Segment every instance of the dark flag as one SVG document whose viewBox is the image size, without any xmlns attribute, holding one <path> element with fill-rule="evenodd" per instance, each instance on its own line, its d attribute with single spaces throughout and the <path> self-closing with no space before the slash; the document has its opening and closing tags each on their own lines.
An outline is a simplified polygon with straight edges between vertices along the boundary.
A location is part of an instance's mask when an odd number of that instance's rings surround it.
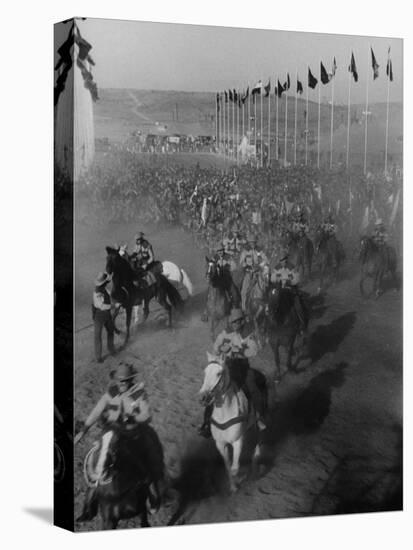
<svg viewBox="0 0 413 550">
<path fill-rule="evenodd" d="M 318 82 L 318 81 L 311 72 L 310 68 L 308 68 L 308 86 L 313 89 L 315 88 Z"/>
<path fill-rule="evenodd" d="M 270 87 L 271 89 L 270 80 L 269 78 L 268 84 L 265 87 L 264 85 L 265 96 L 263 97 L 268 97 L 270 93 Z"/>
<path fill-rule="evenodd" d="M 249 95 L 249 86 L 248 86 L 246 91 L 241 100 L 242 100 L 243 105 L 244 104 Z"/>
<path fill-rule="evenodd" d="M 253 97 L 257 94 L 259 95 L 261 94 L 262 84 L 261 80 L 259 80 L 255 85 L 252 90 L 251 94 Z"/>
<path fill-rule="evenodd" d="M 330 77 L 327 72 L 322 62 L 320 64 L 320 78 L 322 83 L 325 84 L 329 83 L 330 79 Z"/>
<path fill-rule="evenodd" d="M 238 95 L 235 89 L 233 91 L 233 99 L 234 103 L 237 103 L 238 99 Z"/>
<path fill-rule="evenodd" d="M 228 93 L 229 97 L 229 101 L 233 102 L 233 95 L 231 90 L 229 90 Z"/>
<path fill-rule="evenodd" d="M 225 103 L 228 103 L 228 96 L 227 91 L 224 91 L 225 101 Z"/>
<path fill-rule="evenodd" d="M 353 52 L 352 51 L 351 57 L 351 61 L 348 69 L 352 74 L 355 82 L 359 81 L 358 80 L 358 75 L 355 60 Z"/>
<path fill-rule="evenodd" d="M 337 67 L 336 60 L 335 56 L 333 59 L 333 61 L 332 72 L 330 76 L 330 80 L 335 76 Z"/>
<path fill-rule="evenodd" d="M 297 77 L 297 90 L 296 90 L 298 94 L 302 94 L 303 92 L 303 88 L 302 84 L 298 79 Z"/>
<path fill-rule="evenodd" d="M 379 66 L 377 62 L 373 51 L 371 47 L 372 66 L 373 70 L 373 80 L 375 80 L 379 75 Z"/>
<path fill-rule="evenodd" d="M 388 57 L 386 69 L 386 75 L 389 77 L 390 81 L 393 81 L 392 60 L 391 62 L 390 53 L 390 48 L 389 46 L 388 53 Z"/>
<path fill-rule="evenodd" d="M 220 94 L 218 93 L 217 92 L 216 97 L 217 110 L 219 113 L 220 109 Z"/>
<path fill-rule="evenodd" d="M 240 109 L 242 102 L 241 94 L 238 91 L 238 106 Z"/>
<path fill-rule="evenodd" d="M 284 88 L 281 84 L 279 80 L 278 79 L 278 83 L 275 89 L 276 92 L 278 97 L 281 98 L 283 91 L 284 93 Z"/>
<path fill-rule="evenodd" d="M 284 84 L 283 86 L 283 90 L 286 91 L 290 89 L 290 77 L 288 72 L 287 75 L 287 80 Z"/>
</svg>

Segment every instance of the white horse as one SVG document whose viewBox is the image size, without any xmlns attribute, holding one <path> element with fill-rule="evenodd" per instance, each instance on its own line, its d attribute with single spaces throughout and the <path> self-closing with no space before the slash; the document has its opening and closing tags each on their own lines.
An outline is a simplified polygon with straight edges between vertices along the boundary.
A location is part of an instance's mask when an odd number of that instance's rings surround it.
<svg viewBox="0 0 413 550">
<path fill-rule="evenodd" d="M 240 459 L 247 432 L 253 426 L 257 432 L 255 411 L 249 404 L 245 393 L 237 387 L 230 377 L 229 372 L 221 359 L 207 353 L 209 363 L 205 369 L 204 381 L 200 392 L 203 402 L 213 403 L 213 410 L 211 418 L 211 432 L 217 448 L 223 458 L 229 479 L 231 493 L 235 492 L 239 484 L 238 476 L 240 463 Z M 257 439 L 253 457 L 253 466 L 261 455 L 261 447 Z"/>
<path fill-rule="evenodd" d="M 163 275 L 170 281 L 176 284 L 176 286 L 181 287 L 185 288 L 188 296 L 193 296 L 193 286 L 191 281 L 186 272 L 181 268 L 172 262 L 168 261 L 162 261 L 163 271 Z"/>
<path fill-rule="evenodd" d="M 163 261 L 162 264 L 163 269 L 162 274 L 171 282 L 172 282 L 177 289 L 180 293 L 182 298 L 185 299 L 193 295 L 193 285 L 189 277 L 185 271 L 178 266 L 172 262 L 168 261 Z M 133 306 L 133 324 L 137 324 L 139 321 L 141 308 L 142 310 L 144 306 Z M 182 297 L 183 289 L 186 291 L 186 295 Z"/>
</svg>

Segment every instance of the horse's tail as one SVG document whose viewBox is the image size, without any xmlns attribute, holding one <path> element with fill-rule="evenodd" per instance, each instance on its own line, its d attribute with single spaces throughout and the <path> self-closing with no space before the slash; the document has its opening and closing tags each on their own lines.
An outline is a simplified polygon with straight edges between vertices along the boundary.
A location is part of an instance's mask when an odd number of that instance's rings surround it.
<svg viewBox="0 0 413 550">
<path fill-rule="evenodd" d="M 184 303 L 178 291 L 174 286 L 164 275 L 160 275 L 159 277 L 161 285 L 163 286 L 166 292 L 167 297 L 173 307 L 177 309 L 181 309 Z"/>
<path fill-rule="evenodd" d="M 183 285 L 186 289 L 189 295 L 189 296 L 193 296 L 193 285 L 186 272 L 182 269 L 181 268 L 182 283 Z"/>
</svg>

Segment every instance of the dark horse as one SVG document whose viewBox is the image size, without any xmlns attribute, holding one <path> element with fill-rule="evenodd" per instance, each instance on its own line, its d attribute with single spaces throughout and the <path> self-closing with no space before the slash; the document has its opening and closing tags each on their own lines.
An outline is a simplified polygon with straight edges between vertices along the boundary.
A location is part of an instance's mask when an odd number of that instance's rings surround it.
<svg viewBox="0 0 413 550">
<path fill-rule="evenodd" d="M 119 305 L 114 317 L 115 319 L 121 306 L 126 310 L 126 334 L 125 343 L 129 339 L 132 310 L 133 306 L 140 305 L 143 301 L 144 307 L 144 322 L 149 314 L 149 303 L 152 298 L 156 298 L 159 303 L 168 313 L 168 327 L 172 326 L 172 306 L 176 308 L 182 307 L 183 303 L 179 293 L 171 283 L 162 274 L 159 266 L 160 262 L 154 262 L 153 267 L 149 266 L 149 270 L 140 272 L 134 271 L 128 260 L 120 255 L 118 250 L 110 247 L 106 247 L 107 255 L 106 268 L 106 272 L 112 276 L 112 289 L 111 296 L 114 302 Z M 150 282 L 147 278 L 147 272 L 152 277 Z"/>
<path fill-rule="evenodd" d="M 290 232 L 288 244 L 289 258 L 303 278 L 305 277 L 307 272 L 309 279 L 311 276 L 312 263 L 314 252 L 314 247 L 310 238 L 303 232 L 299 232 L 297 235 Z"/>
<path fill-rule="evenodd" d="M 279 285 L 271 285 L 268 295 L 267 318 L 268 316 L 267 327 L 269 342 L 274 354 L 275 365 L 277 373 L 276 380 L 280 380 L 281 376 L 279 347 L 282 346 L 287 350 L 287 360 L 286 365 L 288 370 L 294 370 L 292 366 L 292 359 L 294 348 L 294 344 L 299 333 L 307 329 L 309 318 L 308 312 L 299 296 L 292 290 L 288 288 L 280 288 Z M 298 305 L 295 301 L 299 301 Z"/>
<path fill-rule="evenodd" d="M 374 292 L 377 298 L 383 291 L 382 286 L 383 280 L 387 273 L 391 274 L 396 289 L 399 289 L 399 283 L 396 271 L 397 267 L 397 257 L 394 248 L 385 244 L 379 246 L 372 237 L 361 237 L 360 244 L 360 251 L 359 258 L 361 265 L 361 269 L 360 290 L 363 297 L 368 297 Z M 370 293 L 366 291 L 365 283 L 370 277 L 373 281 L 373 287 Z"/>
<path fill-rule="evenodd" d="M 320 228 L 317 230 L 316 241 L 316 249 L 320 272 L 319 292 L 322 290 L 325 278 L 328 277 L 337 281 L 340 267 L 345 259 L 345 254 L 343 244 L 333 235 L 329 235 Z"/>
<path fill-rule="evenodd" d="M 120 520 L 140 516 L 142 528 L 150 526 L 148 519 L 148 507 L 157 508 L 161 505 L 154 495 L 151 484 L 158 483 L 164 476 L 164 458 L 162 446 L 156 433 L 149 425 L 143 424 L 137 426 L 130 430 L 117 424 L 112 424 L 103 432 L 100 444 L 95 444 L 85 458 L 84 471 L 85 479 L 89 487 L 86 495 L 82 513 L 76 520 L 80 522 L 91 521 L 99 512 L 102 520 L 102 529 L 115 529 Z"/>
<path fill-rule="evenodd" d="M 240 294 L 238 288 L 234 283 L 229 269 L 220 267 L 215 260 L 206 257 L 207 267 L 206 277 L 209 285 L 208 290 L 206 310 L 206 320 L 210 319 L 210 324 L 211 338 L 215 341 L 217 328 L 217 324 L 221 322 L 227 318 L 230 312 L 231 308 L 239 306 L 240 302 Z"/>
</svg>

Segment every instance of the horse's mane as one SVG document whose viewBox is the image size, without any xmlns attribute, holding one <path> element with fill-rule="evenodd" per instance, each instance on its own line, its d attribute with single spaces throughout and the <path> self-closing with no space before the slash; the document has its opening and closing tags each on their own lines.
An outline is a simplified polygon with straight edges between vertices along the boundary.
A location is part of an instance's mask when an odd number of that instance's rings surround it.
<svg viewBox="0 0 413 550">
<path fill-rule="evenodd" d="M 279 323 L 283 323 L 286 317 L 291 310 L 294 304 L 294 296 L 291 290 L 287 288 L 281 288 L 279 291 L 279 296 L 277 305 L 276 309 L 274 306 L 274 302 L 270 299 L 269 308 L 272 318 Z"/>
</svg>

